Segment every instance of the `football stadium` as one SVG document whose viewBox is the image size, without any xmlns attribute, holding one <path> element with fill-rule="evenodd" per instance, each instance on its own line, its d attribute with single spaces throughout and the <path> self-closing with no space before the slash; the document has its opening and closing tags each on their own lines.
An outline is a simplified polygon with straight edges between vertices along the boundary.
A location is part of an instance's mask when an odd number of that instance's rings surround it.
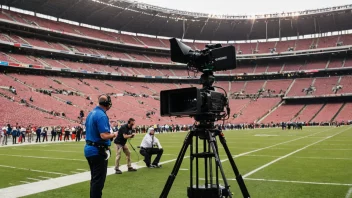
<svg viewBox="0 0 352 198">
<path fill-rule="evenodd" d="M 290 12 L 281 12 L 252 15 L 235 15 L 213 14 L 175 9 L 135 1 L 119 0 L 0 0 L 0 198 L 27 197 L 39 198 L 56 197 L 72 198 L 85 197 L 175 198 L 184 197 L 211 198 L 215 197 L 300 198 L 352 198 L 352 5 L 343 5 Z"/>
</svg>

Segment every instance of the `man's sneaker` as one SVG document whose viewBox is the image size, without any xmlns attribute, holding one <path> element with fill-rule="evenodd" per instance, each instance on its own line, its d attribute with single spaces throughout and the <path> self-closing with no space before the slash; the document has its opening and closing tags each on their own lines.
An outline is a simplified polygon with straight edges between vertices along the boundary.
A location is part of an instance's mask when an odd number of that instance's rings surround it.
<svg viewBox="0 0 352 198">
<path fill-rule="evenodd" d="M 153 168 L 161 168 L 163 166 L 161 165 L 155 164 L 151 165 L 155 167 Z"/>
<path fill-rule="evenodd" d="M 116 169 L 115 172 L 115 174 L 122 174 L 122 171 L 118 169 Z"/>
<path fill-rule="evenodd" d="M 151 169 L 155 168 L 154 165 L 148 165 L 150 166 L 146 166 Z"/>
<path fill-rule="evenodd" d="M 138 170 L 133 168 L 134 167 L 129 167 L 128 170 L 128 172 L 134 172 Z"/>
</svg>

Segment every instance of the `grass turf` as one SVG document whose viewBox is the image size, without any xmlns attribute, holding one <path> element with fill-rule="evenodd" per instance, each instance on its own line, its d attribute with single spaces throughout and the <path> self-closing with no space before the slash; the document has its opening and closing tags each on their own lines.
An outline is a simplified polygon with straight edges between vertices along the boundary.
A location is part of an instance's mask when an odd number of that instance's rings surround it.
<svg viewBox="0 0 352 198">
<path fill-rule="evenodd" d="M 235 131 L 226 131 L 225 134 L 229 148 L 234 155 L 261 149 L 243 156 L 237 157 L 235 159 L 242 176 L 272 161 L 312 144 L 311 146 L 292 154 L 249 175 L 245 182 L 252 197 L 315 197 L 320 198 L 345 197 L 347 192 L 352 186 L 352 172 L 350 168 L 352 164 L 352 128 L 346 127 L 335 128 L 331 127 L 310 127 L 300 131 L 283 131 L 279 129 L 266 129 Z M 32 145 L 16 147 L 8 147 L 0 148 L 0 188 L 23 184 L 25 182 L 35 182 L 31 178 L 43 180 L 43 177 L 59 177 L 63 174 L 69 175 L 75 172 L 83 172 L 89 169 L 88 165 L 83 155 L 83 143 L 68 142 L 70 143 Z M 173 167 L 174 161 L 163 165 L 162 169 L 149 169 L 143 168 L 134 173 L 124 173 L 120 175 L 111 175 L 107 177 L 102 197 L 117 197 L 121 196 L 151 198 L 158 197 L 164 186 L 165 182 Z M 27 197 L 89 197 L 89 181 L 29 196 Z M 170 133 L 157 135 L 165 149 L 162 161 L 175 159 L 181 147 L 186 133 Z M 189 184 L 189 171 L 185 170 L 180 170 L 169 195 L 170 198 L 186 197 L 186 189 Z M 225 161 L 223 166 L 235 197 L 241 197 L 234 175 L 229 162 Z M 132 144 L 137 146 L 145 134 L 141 134 L 132 139 Z M 181 169 L 189 169 L 189 159 L 185 158 Z M 225 153 L 220 145 L 220 153 L 221 159 L 226 159 Z M 131 149 L 133 162 L 138 161 L 135 153 Z M 110 158 L 108 166 L 114 166 L 114 158 Z M 199 168 L 200 177 L 204 176 L 203 166 Z M 123 157 L 121 162 L 126 163 Z M 340 184 L 351 184 L 345 186 Z"/>
</svg>

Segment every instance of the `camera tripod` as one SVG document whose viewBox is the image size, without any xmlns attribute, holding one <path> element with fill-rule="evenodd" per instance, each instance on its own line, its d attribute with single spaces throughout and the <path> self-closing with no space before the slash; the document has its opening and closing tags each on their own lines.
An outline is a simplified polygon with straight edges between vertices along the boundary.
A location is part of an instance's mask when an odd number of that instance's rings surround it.
<svg viewBox="0 0 352 198">
<path fill-rule="evenodd" d="M 160 198 L 166 198 L 168 195 L 179 170 L 189 145 L 190 147 L 190 187 L 187 188 L 187 194 L 189 198 L 218 198 L 227 197 L 232 198 L 232 192 L 230 191 L 230 187 L 228 183 L 219 157 L 218 148 L 216 137 L 218 137 L 225 151 L 236 177 L 237 182 L 244 198 L 251 198 L 241 175 L 227 146 L 226 141 L 221 131 L 214 128 L 214 123 L 201 122 L 201 124 L 197 125 L 194 130 L 191 130 L 187 135 L 172 171 L 168 178 L 168 179 L 160 196 Z M 199 159 L 204 158 L 204 185 L 199 185 Z M 198 144 L 199 140 L 203 141 L 203 151 L 199 152 Z M 193 165 L 194 160 L 196 161 L 195 174 L 195 184 L 194 186 Z M 219 185 L 219 170 L 223 181 L 224 186 Z M 215 171 L 213 170 L 213 157 L 215 160 Z M 215 178 L 213 177 L 214 171 L 215 173 Z M 195 146 L 193 144 L 195 138 Z"/>
</svg>

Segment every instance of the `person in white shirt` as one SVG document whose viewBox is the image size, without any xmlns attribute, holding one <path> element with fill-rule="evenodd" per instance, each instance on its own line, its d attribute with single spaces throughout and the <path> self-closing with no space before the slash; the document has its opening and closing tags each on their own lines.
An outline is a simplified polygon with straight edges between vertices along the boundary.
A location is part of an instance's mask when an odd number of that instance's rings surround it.
<svg viewBox="0 0 352 198">
<path fill-rule="evenodd" d="M 0 142 L 2 146 L 4 145 L 4 141 L 3 141 L 5 138 L 6 131 L 6 127 L 3 127 L 1 131 L 0 132 Z"/>
<path fill-rule="evenodd" d="M 159 163 L 161 157 L 163 153 L 163 149 L 159 141 L 154 135 L 154 128 L 149 128 L 146 135 L 144 137 L 140 146 L 140 154 L 144 156 L 144 162 L 145 162 L 147 167 L 152 168 L 161 168 L 161 164 L 160 166 Z M 153 154 L 157 154 L 156 158 L 154 160 L 152 164 L 151 162 L 151 158 Z M 158 148 L 154 148 L 154 144 L 158 146 Z"/>
</svg>

